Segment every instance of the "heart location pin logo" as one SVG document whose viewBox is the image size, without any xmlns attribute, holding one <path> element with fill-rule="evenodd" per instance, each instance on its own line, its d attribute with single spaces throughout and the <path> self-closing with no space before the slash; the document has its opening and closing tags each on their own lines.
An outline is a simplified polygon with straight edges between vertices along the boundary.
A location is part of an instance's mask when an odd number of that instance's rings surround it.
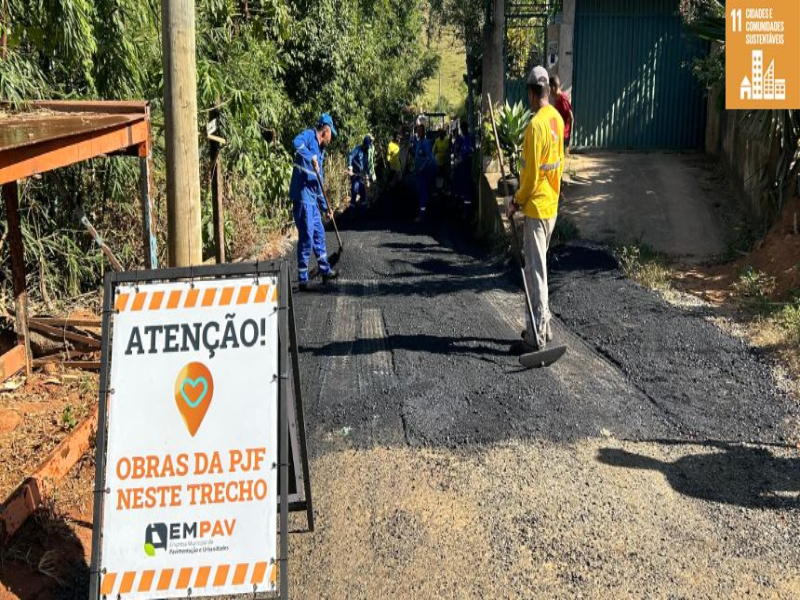
<svg viewBox="0 0 800 600">
<path fill-rule="evenodd" d="M 175 381 L 174 393 L 177 406 L 190 434 L 194 437 L 200 426 L 207 412 L 213 397 L 214 388 L 213 379 L 209 370 L 206 366 L 198 362 L 191 362 L 181 369 Z"/>
</svg>

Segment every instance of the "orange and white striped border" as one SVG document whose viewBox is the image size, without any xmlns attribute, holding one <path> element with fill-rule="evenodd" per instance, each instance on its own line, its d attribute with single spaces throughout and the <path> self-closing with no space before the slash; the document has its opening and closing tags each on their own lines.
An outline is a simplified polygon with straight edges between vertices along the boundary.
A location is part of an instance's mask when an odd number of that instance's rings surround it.
<svg viewBox="0 0 800 600">
<path fill-rule="evenodd" d="M 170 291 L 163 290 L 119 293 L 115 301 L 115 309 L 119 312 L 131 312 L 184 309 L 269 303 L 278 304 L 278 285 L 264 285 L 251 285 L 208 287 L 203 289 L 193 288 L 184 290 L 178 289 Z"/>
<path fill-rule="evenodd" d="M 103 575 L 100 590 L 101 596 L 115 598 L 119 595 L 135 592 L 143 593 L 155 591 L 181 590 L 215 588 L 225 586 L 259 585 L 264 583 L 269 568 L 269 584 L 273 590 L 277 580 L 277 563 L 257 562 L 252 564 L 244 563 L 233 565 L 204 566 L 173 569 L 116 572 L 109 572 Z"/>
</svg>

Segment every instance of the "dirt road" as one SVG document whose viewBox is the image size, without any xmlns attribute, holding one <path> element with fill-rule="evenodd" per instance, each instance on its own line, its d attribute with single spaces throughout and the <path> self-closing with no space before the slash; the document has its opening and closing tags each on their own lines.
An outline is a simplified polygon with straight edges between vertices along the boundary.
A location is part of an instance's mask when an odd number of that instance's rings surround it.
<svg viewBox="0 0 800 600">
<path fill-rule="evenodd" d="M 556 337 L 570 347 L 566 357 L 549 370 L 522 371 L 505 350 L 521 329 L 523 301 L 507 264 L 470 241 L 458 227 L 441 222 L 418 227 L 387 220 L 365 220 L 343 233 L 348 248 L 340 265 L 343 278 L 334 289 L 317 288 L 296 297 L 317 531 L 290 535 L 292 598 L 451 598 L 800 597 L 800 462 L 793 444 L 797 436 L 797 402 L 781 391 L 768 366 L 755 352 L 709 323 L 702 309 L 681 311 L 621 277 L 609 255 L 579 244 L 553 252 L 551 285 Z"/>
</svg>

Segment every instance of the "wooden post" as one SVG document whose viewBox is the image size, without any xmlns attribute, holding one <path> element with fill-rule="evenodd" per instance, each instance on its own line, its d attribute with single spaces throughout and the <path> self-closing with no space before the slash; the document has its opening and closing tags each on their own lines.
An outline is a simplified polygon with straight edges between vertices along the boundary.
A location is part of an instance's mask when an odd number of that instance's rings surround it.
<svg viewBox="0 0 800 600">
<path fill-rule="evenodd" d="M 157 254 L 157 241 L 154 229 L 154 221 L 152 209 L 151 191 L 150 158 L 146 157 L 139 157 L 140 169 L 140 197 L 142 210 L 143 245 L 146 269 L 158 269 Z"/>
<path fill-rule="evenodd" d="M 2 192 L 5 204 L 8 227 L 9 252 L 11 263 L 16 316 L 15 321 L 18 343 L 25 347 L 25 361 L 26 375 L 30 375 L 32 358 L 28 332 L 28 304 L 25 279 L 25 269 L 19 207 L 19 192 L 18 185 L 15 181 L 3 185 Z"/>
<path fill-rule="evenodd" d="M 186 266 L 202 264 L 201 208 L 199 164 L 196 74 L 195 12 L 193 0 L 162 0 L 162 30 L 164 85 L 164 103 L 167 173 L 168 233 L 168 249 L 170 266 Z"/>
<path fill-rule="evenodd" d="M 211 110 L 208 130 L 209 138 L 209 147 L 211 166 L 211 181 L 212 203 L 215 249 L 215 254 L 217 265 L 226 262 L 225 251 L 224 218 L 223 200 L 224 196 L 223 183 L 223 173 L 221 155 L 221 144 L 216 134 L 219 127 L 219 109 Z"/>
</svg>

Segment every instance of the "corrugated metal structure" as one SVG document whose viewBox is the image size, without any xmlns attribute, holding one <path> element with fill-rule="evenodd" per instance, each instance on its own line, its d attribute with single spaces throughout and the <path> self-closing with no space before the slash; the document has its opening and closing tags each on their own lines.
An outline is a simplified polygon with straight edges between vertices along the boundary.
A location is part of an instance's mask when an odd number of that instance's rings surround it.
<svg viewBox="0 0 800 600">
<path fill-rule="evenodd" d="M 576 0 L 574 43 L 574 72 L 572 98 L 575 117 L 574 147 L 613 149 L 699 149 L 703 147 L 706 115 L 706 99 L 704 91 L 691 73 L 691 62 L 694 57 L 707 51 L 706 47 L 685 35 L 678 12 L 678 0 Z"/>
</svg>

